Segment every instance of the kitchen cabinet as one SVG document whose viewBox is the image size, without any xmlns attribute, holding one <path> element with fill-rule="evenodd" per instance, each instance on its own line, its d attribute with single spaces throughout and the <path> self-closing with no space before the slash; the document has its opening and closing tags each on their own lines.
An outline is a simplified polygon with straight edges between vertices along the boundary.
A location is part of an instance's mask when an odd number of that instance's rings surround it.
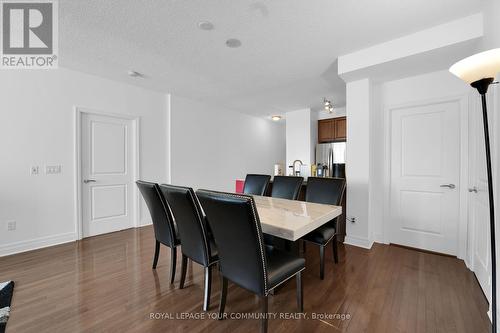
<svg viewBox="0 0 500 333">
<path fill-rule="evenodd" d="M 338 141 L 346 141 L 346 117 L 340 117 L 338 118 L 323 119 L 318 121 L 318 142 L 321 143 L 331 142 Z"/>
<path fill-rule="evenodd" d="M 320 143 L 329 142 L 333 140 L 334 138 L 333 133 L 334 135 L 333 120 L 334 119 L 327 119 L 323 120 L 319 120 L 318 123 L 318 140 Z"/>
<path fill-rule="evenodd" d="M 334 122 L 335 130 L 335 139 L 338 140 L 345 140 L 346 138 L 346 117 L 342 117 L 340 118 L 336 118 Z"/>
</svg>

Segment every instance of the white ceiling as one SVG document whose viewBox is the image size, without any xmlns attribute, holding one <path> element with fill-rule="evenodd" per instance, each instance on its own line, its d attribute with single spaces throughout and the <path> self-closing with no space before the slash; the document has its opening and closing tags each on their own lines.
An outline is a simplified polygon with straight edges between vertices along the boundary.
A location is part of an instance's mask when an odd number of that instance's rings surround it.
<svg viewBox="0 0 500 333">
<path fill-rule="evenodd" d="M 319 108 L 324 95 L 340 106 L 345 104 L 345 85 L 337 75 L 337 57 L 344 54 L 480 11 L 482 0 L 436 0 L 432 1 L 414 0 L 222 0 L 60 0 L 59 39 L 60 66 L 228 107 L 251 114 L 264 116 L 306 107 Z M 235 49 L 227 48 L 224 43 L 229 37 L 242 40 L 242 47 Z M 216 28 L 211 31 L 198 30 L 197 23 L 204 20 L 212 22 Z M 147 75 L 144 79 L 131 78 L 126 75 L 129 68 Z"/>
</svg>

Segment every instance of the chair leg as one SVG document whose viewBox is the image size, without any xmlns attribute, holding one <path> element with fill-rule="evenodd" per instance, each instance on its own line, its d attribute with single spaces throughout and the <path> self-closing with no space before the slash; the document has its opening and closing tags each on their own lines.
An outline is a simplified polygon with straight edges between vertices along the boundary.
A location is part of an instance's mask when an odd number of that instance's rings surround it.
<svg viewBox="0 0 500 333">
<path fill-rule="evenodd" d="M 174 245 L 171 249 L 171 256 L 170 279 L 170 283 L 172 284 L 174 283 L 176 267 L 177 251 L 177 249 Z"/>
<path fill-rule="evenodd" d="M 297 302 L 298 312 L 302 313 L 303 311 L 303 287 L 302 283 L 301 272 L 298 272 L 296 275 L 296 282 Z"/>
<path fill-rule="evenodd" d="M 211 274 L 212 276 L 211 266 L 209 266 L 204 268 L 205 274 L 205 282 L 204 299 L 203 311 L 208 311 L 210 304 L 211 284 Z"/>
<path fill-rule="evenodd" d="M 262 307 L 261 314 L 262 312 L 261 328 L 261 332 L 263 333 L 267 333 L 268 323 L 268 317 L 267 319 L 268 313 L 268 296 L 262 296 L 261 299 Z"/>
<path fill-rule="evenodd" d="M 160 250 L 160 242 L 156 241 L 155 247 L 155 251 L 153 263 L 152 269 L 156 269 L 158 261 Z"/>
<path fill-rule="evenodd" d="M 228 281 L 225 277 L 222 276 L 221 279 L 221 291 L 219 307 L 219 315 L 218 319 L 221 320 L 223 319 L 224 312 L 227 295 Z"/>
<path fill-rule="evenodd" d="M 182 289 L 184 288 L 185 281 L 187 269 L 188 258 L 183 254 L 182 253 L 181 270 L 181 275 L 180 284 L 179 288 Z"/>
<path fill-rule="evenodd" d="M 325 246 L 321 245 L 320 246 L 320 279 L 323 280 L 324 278 L 324 254 Z"/>
<path fill-rule="evenodd" d="M 333 248 L 333 252 L 334 260 L 335 263 L 338 263 L 338 251 L 337 236 L 335 235 L 332 240 L 333 244 L 332 243 Z"/>
</svg>

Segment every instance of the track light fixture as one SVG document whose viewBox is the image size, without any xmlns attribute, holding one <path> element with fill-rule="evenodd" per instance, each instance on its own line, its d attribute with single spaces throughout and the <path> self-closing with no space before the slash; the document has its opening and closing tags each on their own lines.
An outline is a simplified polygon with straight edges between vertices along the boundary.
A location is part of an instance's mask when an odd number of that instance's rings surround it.
<svg viewBox="0 0 500 333">
<path fill-rule="evenodd" d="M 331 101 L 326 99 L 325 97 L 323 101 L 324 105 L 324 108 L 325 112 L 332 113 L 333 111 L 333 106 Z"/>
</svg>

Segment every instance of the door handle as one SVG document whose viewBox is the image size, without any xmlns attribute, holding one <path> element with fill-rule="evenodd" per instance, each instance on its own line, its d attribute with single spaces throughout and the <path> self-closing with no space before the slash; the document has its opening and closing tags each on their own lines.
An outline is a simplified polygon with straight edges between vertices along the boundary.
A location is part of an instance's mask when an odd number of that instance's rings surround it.
<svg viewBox="0 0 500 333">
<path fill-rule="evenodd" d="M 468 191 L 471 192 L 478 193 L 478 190 L 476 186 L 472 187 L 474 188 L 469 188 Z"/>
<path fill-rule="evenodd" d="M 86 184 L 96 182 L 96 180 L 92 179 L 85 179 L 82 181 Z"/>
<path fill-rule="evenodd" d="M 446 187 L 450 189 L 454 189 L 456 188 L 455 184 L 442 184 L 439 186 L 443 188 Z"/>
</svg>

